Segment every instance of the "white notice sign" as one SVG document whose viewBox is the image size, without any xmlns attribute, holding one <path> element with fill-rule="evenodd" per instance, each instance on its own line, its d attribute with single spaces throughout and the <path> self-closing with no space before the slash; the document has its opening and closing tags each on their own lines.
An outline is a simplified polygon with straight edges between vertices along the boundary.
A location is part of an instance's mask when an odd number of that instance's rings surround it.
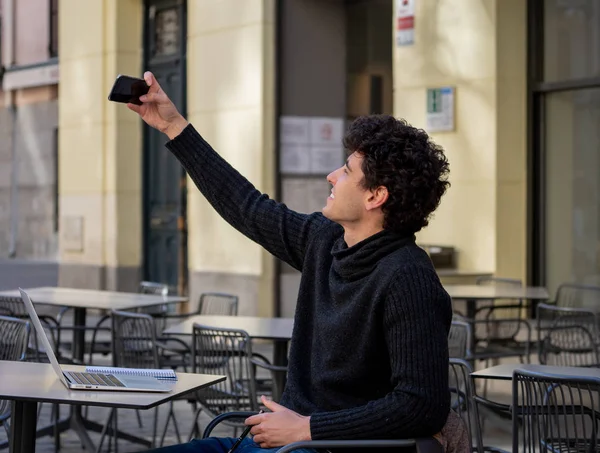
<svg viewBox="0 0 600 453">
<path fill-rule="evenodd" d="M 427 89 L 427 109 L 426 128 L 428 132 L 453 131 L 455 128 L 454 101 L 455 97 L 455 87 L 443 87 L 441 88 L 433 88 Z"/>
<path fill-rule="evenodd" d="M 311 164 L 310 163 L 311 155 L 309 146 L 304 144 L 303 145 L 286 143 L 282 143 L 280 146 L 281 151 L 280 166 L 280 170 L 282 173 L 295 174 L 306 174 L 310 173 Z"/>
<path fill-rule="evenodd" d="M 280 126 L 281 127 L 280 134 L 280 143 L 299 144 L 305 145 L 309 143 L 310 123 L 308 117 L 283 116 L 285 117 L 281 117 Z"/>
<path fill-rule="evenodd" d="M 342 118 L 319 117 L 303 117 L 287 116 L 281 118 L 280 145 L 280 172 L 291 174 L 309 174 L 326 175 L 338 167 L 342 165 L 344 159 L 342 141 L 344 122 Z"/>
<path fill-rule="evenodd" d="M 327 174 L 341 166 L 344 157 L 341 147 L 324 147 L 312 146 L 311 150 L 310 169 L 312 174 Z"/>
<path fill-rule="evenodd" d="M 399 46 L 404 46 L 414 44 L 415 9 L 415 0 L 397 0 L 396 19 L 396 44 Z"/>
<path fill-rule="evenodd" d="M 343 123 L 342 118 L 333 118 L 315 117 L 310 119 L 310 141 L 311 145 L 341 147 Z"/>
</svg>

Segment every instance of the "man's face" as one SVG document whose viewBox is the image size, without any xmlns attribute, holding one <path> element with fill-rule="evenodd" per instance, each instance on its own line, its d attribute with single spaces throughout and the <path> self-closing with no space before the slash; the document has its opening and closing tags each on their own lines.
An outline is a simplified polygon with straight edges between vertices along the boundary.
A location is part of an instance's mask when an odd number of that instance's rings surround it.
<svg viewBox="0 0 600 453">
<path fill-rule="evenodd" d="M 327 181 L 333 186 L 330 195 L 327 200 L 326 205 L 322 210 L 324 216 L 344 226 L 354 223 L 360 223 L 367 211 L 365 207 L 365 202 L 368 196 L 368 191 L 361 186 L 361 182 L 365 176 L 362 170 L 363 157 L 356 152 L 347 157 L 346 164 L 331 173 L 327 177 Z"/>
</svg>

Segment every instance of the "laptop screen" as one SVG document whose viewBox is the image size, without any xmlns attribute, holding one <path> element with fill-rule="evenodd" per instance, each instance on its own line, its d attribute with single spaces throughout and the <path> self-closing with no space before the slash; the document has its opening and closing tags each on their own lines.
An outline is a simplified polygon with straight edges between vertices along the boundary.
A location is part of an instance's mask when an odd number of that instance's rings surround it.
<svg viewBox="0 0 600 453">
<path fill-rule="evenodd" d="M 40 339 L 52 366 L 59 379 L 68 387 L 69 386 L 53 350 L 50 342 L 47 337 L 46 333 L 35 310 L 32 302 L 28 294 L 23 289 L 19 288 L 23 302 L 34 326 L 37 333 L 38 339 Z"/>
</svg>

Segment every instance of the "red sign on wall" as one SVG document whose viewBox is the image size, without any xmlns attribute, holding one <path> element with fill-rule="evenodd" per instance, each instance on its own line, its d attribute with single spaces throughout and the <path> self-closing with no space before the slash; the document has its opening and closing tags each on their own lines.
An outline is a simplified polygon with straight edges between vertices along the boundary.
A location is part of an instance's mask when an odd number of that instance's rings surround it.
<svg viewBox="0 0 600 453">
<path fill-rule="evenodd" d="M 414 15 L 415 11 L 415 0 L 397 0 L 398 4 L 396 16 L 396 41 L 398 46 L 410 45 L 414 43 L 414 31 L 415 19 Z"/>
</svg>

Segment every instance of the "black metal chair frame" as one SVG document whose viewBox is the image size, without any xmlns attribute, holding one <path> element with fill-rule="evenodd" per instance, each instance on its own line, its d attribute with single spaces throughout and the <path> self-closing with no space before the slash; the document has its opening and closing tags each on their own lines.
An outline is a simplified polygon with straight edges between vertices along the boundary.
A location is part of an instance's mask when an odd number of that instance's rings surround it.
<svg viewBox="0 0 600 453">
<path fill-rule="evenodd" d="M 471 367 L 464 359 L 450 359 L 449 364 L 450 375 L 456 377 L 456 382 L 451 382 L 449 389 L 453 396 L 452 403 L 452 409 L 466 422 L 471 442 L 475 441 L 476 445 L 472 446 L 472 451 L 482 453 L 483 449 L 483 443 L 479 423 L 477 407 L 473 399 L 473 390 L 472 381 L 470 377 Z M 409 449 L 424 453 L 443 453 L 442 445 L 433 437 L 410 439 L 376 440 L 316 440 L 297 442 L 281 447 L 277 453 L 284 453 L 303 448 L 321 449 L 340 448 L 388 448 Z M 216 426 L 224 421 L 237 420 L 241 422 L 248 417 L 257 413 L 256 411 L 237 411 L 218 415 L 208 423 L 201 438 L 208 438 Z"/>
<path fill-rule="evenodd" d="M 111 346 L 113 361 L 113 366 L 121 367 L 150 368 L 162 368 L 164 364 L 161 360 L 163 351 L 169 349 L 165 342 L 172 341 L 185 344 L 176 338 L 164 338 L 157 337 L 155 318 L 149 314 L 112 310 L 110 315 L 112 336 Z M 130 341 L 139 341 L 146 344 L 147 349 L 140 350 L 149 361 L 142 363 L 134 363 L 124 362 L 120 359 L 127 354 L 121 343 L 125 340 L 119 337 L 123 320 L 130 320 L 134 323 L 137 321 L 148 326 L 147 333 L 142 337 L 133 337 Z M 100 451 L 106 435 L 110 432 L 118 432 L 118 416 L 117 409 L 112 409 L 105 424 L 105 428 L 102 433 L 98 448 Z M 182 442 L 173 407 L 173 400 L 169 404 L 169 411 L 161 437 L 160 446 L 164 443 L 169 423 L 172 419 L 178 442 Z M 153 428 L 152 446 L 156 446 L 156 441 L 158 426 L 158 405 L 155 409 Z M 114 445 L 116 453 L 118 453 L 118 443 L 115 437 Z M 142 423 L 138 412 L 138 423 Z M 113 430 L 109 429 L 112 423 Z"/>
<path fill-rule="evenodd" d="M 316 440 L 296 442 L 284 446 L 277 450 L 277 453 L 285 453 L 304 448 L 322 449 L 339 448 L 392 448 L 409 449 L 414 450 L 419 453 L 444 453 L 441 444 L 431 436 L 431 438 L 393 440 Z M 232 420 L 242 420 L 250 416 L 258 414 L 254 411 L 239 411 L 222 414 L 214 418 L 205 428 L 202 438 L 208 438 L 216 426 L 222 422 Z"/>
<path fill-rule="evenodd" d="M 475 349 L 471 352 L 474 360 L 486 360 L 486 365 L 490 359 L 509 357 L 519 357 L 521 361 L 530 362 L 530 358 L 532 338 L 532 327 L 528 320 L 522 317 L 524 306 L 523 300 L 513 303 L 507 303 L 498 304 L 494 301 L 488 305 L 480 307 L 476 310 L 476 318 L 468 321 L 473 324 L 473 334 L 475 341 Z M 476 280 L 478 285 L 489 283 L 505 284 L 522 286 L 522 282 L 516 279 L 492 277 L 481 277 Z M 497 329 L 507 325 L 513 326 L 513 334 L 498 337 L 493 334 Z M 493 318 L 494 314 L 509 311 L 516 312 L 518 316 Z M 478 337 L 476 328 L 479 324 L 484 326 L 486 333 L 485 337 Z M 524 342 L 516 339 L 522 328 L 527 332 L 527 338 Z M 481 342 L 485 344 L 482 349 L 478 351 L 478 346 Z"/>
<path fill-rule="evenodd" d="M 575 324 L 561 324 L 559 323 L 546 330 L 546 334 L 544 338 L 540 343 L 539 356 L 540 363 L 544 365 L 563 366 L 600 367 L 600 354 L 597 344 L 592 333 L 586 326 Z M 563 359 L 561 360 L 547 360 L 550 359 Z"/>
<path fill-rule="evenodd" d="M 194 323 L 192 341 L 192 373 L 224 374 L 229 377 L 224 383 L 196 393 L 193 402 L 201 404 L 196 410 L 190 433 L 190 439 L 199 433 L 198 418 L 203 408 L 214 417 L 221 415 L 223 411 L 219 407 L 229 406 L 226 412 L 237 411 L 248 408 L 257 411 L 259 407 L 257 388 L 256 367 L 268 370 L 272 375 L 276 373 L 287 372 L 287 367 L 272 365 L 260 355 L 253 353 L 251 339 L 245 330 L 218 328 Z M 231 347 L 236 340 L 235 349 L 229 350 L 220 348 L 228 337 Z M 234 434 L 244 425 L 235 423 L 227 424 L 234 429 Z M 218 401 L 219 394 L 223 396 L 222 404 L 213 404 L 212 400 Z M 273 384 L 278 380 L 272 378 Z M 203 340 L 203 336 L 209 338 Z M 203 348 L 203 344 L 208 347 Z"/>
<path fill-rule="evenodd" d="M 511 405 L 513 425 L 513 451 L 523 451 L 527 453 L 557 451 L 547 440 L 557 440 L 568 445 L 577 447 L 575 451 L 598 451 L 600 447 L 600 413 L 597 400 L 600 396 L 600 378 L 583 376 L 572 376 L 528 370 L 516 369 L 513 374 L 513 397 Z M 596 394 L 596 398 L 592 397 L 591 402 L 595 407 L 584 406 L 583 401 L 573 402 L 587 392 Z M 559 423 L 549 424 L 560 418 L 572 417 L 574 424 L 572 429 Z M 567 387 L 570 403 L 559 403 L 557 396 L 565 396 L 564 387 Z M 540 390 L 537 394 L 530 391 L 528 384 L 538 384 Z M 591 445 L 583 449 L 577 442 L 589 440 Z M 585 421 L 586 417 L 591 421 L 590 426 L 591 433 L 587 432 Z M 581 437 L 576 433 L 577 428 L 582 428 L 584 433 Z M 520 438 L 523 442 L 520 446 Z M 566 433 L 566 437 L 561 436 Z"/>
<path fill-rule="evenodd" d="M 3 335 L 0 339 L 0 346 L 7 346 L 7 349 L 0 347 L 0 360 L 22 361 L 26 359 L 27 350 L 30 333 L 30 326 L 28 321 L 14 317 L 4 316 L 0 316 L 0 331 Z M 4 427 L 8 440 L 10 446 L 10 428 L 9 421 L 11 413 L 11 401 L 7 400 L 0 400 L 0 425 Z M 10 339 L 8 335 L 12 335 Z"/>
</svg>

